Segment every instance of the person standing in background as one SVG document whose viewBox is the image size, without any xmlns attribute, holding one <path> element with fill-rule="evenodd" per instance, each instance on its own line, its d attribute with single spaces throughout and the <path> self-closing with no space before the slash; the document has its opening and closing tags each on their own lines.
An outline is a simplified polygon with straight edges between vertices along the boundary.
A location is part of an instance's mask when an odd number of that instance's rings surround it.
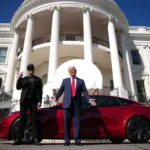
<svg viewBox="0 0 150 150">
<path fill-rule="evenodd" d="M 17 138 L 13 143 L 13 145 L 18 145 L 22 144 L 21 140 L 23 136 L 24 127 L 26 120 L 26 115 L 28 111 L 29 110 L 30 110 L 31 116 L 32 125 L 33 139 L 33 143 L 36 145 L 41 145 L 39 139 L 40 138 L 38 133 L 37 118 L 37 108 L 40 107 L 41 107 L 42 99 L 42 80 L 38 77 L 34 75 L 35 69 L 33 64 L 29 64 L 27 67 L 28 72 L 28 76 L 24 77 L 23 78 L 23 73 L 20 73 L 16 86 L 17 90 L 21 90 L 22 89 L 20 100 L 20 118 L 17 136 Z"/>
</svg>

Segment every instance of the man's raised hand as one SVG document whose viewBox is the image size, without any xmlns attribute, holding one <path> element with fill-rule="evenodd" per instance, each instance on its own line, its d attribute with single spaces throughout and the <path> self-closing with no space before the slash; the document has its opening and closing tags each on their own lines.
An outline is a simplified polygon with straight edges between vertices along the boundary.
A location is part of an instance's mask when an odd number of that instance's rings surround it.
<svg viewBox="0 0 150 150">
<path fill-rule="evenodd" d="M 23 74 L 23 72 L 21 72 L 20 74 L 19 72 L 18 78 L 22 78 Z"/>
</svg>

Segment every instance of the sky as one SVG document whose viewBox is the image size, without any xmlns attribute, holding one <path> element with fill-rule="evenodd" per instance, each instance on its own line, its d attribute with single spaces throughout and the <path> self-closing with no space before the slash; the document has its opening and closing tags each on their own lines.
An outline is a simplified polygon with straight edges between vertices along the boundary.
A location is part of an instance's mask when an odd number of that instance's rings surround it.
<svg viewBox="0 0 150 150">
<path fill-rule="evenodd" d="M 130 26 L 150 26 L 150 0 L 115 0 L 126 16 L 128 20 Z M 24 1 L 22 0 L 0 0 L 0 23 L 10 23 L 11 19 L 12 18 L 14 13 L 21 4 Z"/>
</svg>

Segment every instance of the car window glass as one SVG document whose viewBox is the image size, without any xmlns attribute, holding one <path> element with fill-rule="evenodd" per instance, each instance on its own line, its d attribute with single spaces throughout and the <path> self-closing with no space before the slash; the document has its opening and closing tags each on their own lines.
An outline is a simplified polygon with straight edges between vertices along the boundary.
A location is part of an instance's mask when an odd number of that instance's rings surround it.
<svg viewBox="0 0 150 150">
<path fill-rule="evenodd" d="M 96 106 L 91 106 L 91 105 L 83 95 L 82 102 L 82 108 L 94 108 Z M 91 99 L 95 99 L 98 106 L 98 96 L 90 96 Z"/>
<path fill-rule="evenodd" d="M 98 103 L 99 107 L 107 107 L 120 106 L 121 105 L 120 101 L 116 98 L 114 97 L 100 96 L 99 98 L 99 102 Z"/>
<path fill-rule="evenodd" d="M 118 98 L 119 102 L 120 100 L 121 105 L 128 105 L 134 103 L 132 101 L 121 98 Z"/>
</svg>

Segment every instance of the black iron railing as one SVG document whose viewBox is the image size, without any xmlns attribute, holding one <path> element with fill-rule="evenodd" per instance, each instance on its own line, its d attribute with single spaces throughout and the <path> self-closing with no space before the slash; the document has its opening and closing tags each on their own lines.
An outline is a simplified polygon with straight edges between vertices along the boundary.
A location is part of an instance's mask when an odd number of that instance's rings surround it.
<svg viewBox="0 0 150 150">
<path fill-rule="evenodd" d="M 71 34 L 67 35 L 66 34 L 64 35 L 60 35 L 60 41 L 84 41 L 84 37 L 81 35 L 71 35 L 73 34 L 69 35 Z M 34 46 L 45 43 L 49 43 L 50 41 L 50 36 L 46 36 L 48 37 L 43 37 L 39 39 L 37 39 L 32 42 L 32 46 Z M 92 39 L 92 43 L 94 44 L 98 44 L 106 47 L 109 48 L 109 42 L 103 40 L 98 38 L 93 37 Z M 23 51 L 23 47 L 21 48 L 20 49 L 17 54 L 18 57 Z"/>
</svg>

